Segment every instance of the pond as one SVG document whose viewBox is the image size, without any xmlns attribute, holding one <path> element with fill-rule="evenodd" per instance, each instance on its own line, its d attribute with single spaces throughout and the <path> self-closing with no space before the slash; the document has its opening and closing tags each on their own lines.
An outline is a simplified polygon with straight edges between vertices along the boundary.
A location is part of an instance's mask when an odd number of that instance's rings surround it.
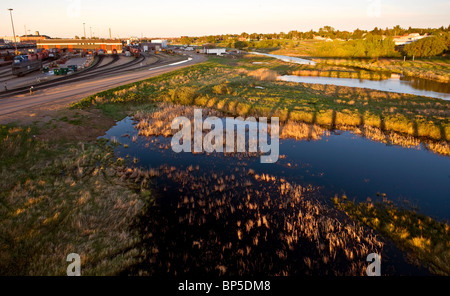
<svg viewBox="0 0 450 296">
<path fill-rule="evenodd" d="M 351 78 L 326 77 L 310 76 L 305 76 L 285 75 L 278 78 L 280 80 L 284 81 L 301 83 L 330 84 L 340 86 L 356 87 L 373 89 L 381 91 L 385 91 L 431 97 L 446 100 L 450 100 L 450 88 L 448 84 L 431 81 L 423 79 L 402 77 L 398 78 L 393 78 L 382 80 L 355 79 Z"/>
<path fill-rule="evenodd" d="M 446 100 L 450 100 L 450 84 L 425 79 L 408 77 L 401 75 L 394 75 L 391 78 L 383 80 L 356 79 L 350 78 L 311 76 L 284 75 L 278 78 L 283 81 L 317 84 L 331 84 L 341 86 L 356 87 L 373 89 L 383 91 L 411 94 L 419 96 L 424 96 L 442 99 Z M 250 52 L 252 54 L 261 55 L 278 59 L 286 62 L 309 65 L 315 65 L 316 62 L 306 59 L 294 57 L 262 53 L 254 52 Z"/>
<path fill-rule="evenodd" d="M 383 193 L 392 201 L 418 208 L 421 213 L 440 219 L 450 220 L 450 158 L 428 151 L 420 145 L 409 148 L 388 145 L 370 140 L 347 131 L 334 131 L 324 135 L 320 140 L 306 140 L 280 139 L 280 159 L 274 164 L 261 164 L 258 157 L 231 157 L 220 154 L 210 154 L 174 153 L 170 148 L 170 139 L 162 137 L 154 137 L 154 143 L 149 145 L 149 138 L 139 136 L 131 118 L 126 118 L 118 123 L 106 133 L 105 137 L 109 139 L 115 137 L 129 148 L 122 146 L 116 148 L 117 155 L 121 157 L 128 156 L 139 159 L 138 165 L 147 168 L 164 165 L 186 168 L 192 165 L 207 169 L 212 172 L 231 172 L 240 162 L 246 162 L 246 169 L 252 169 L 258 174 L 270 174 L 297 184 L 312 184 L 321 187 L 326 200 L 337 194 L 346 194 L 350 200 L 364 201 L 369 197 L 373 200 L 381 199 Z M 137 142 L 132 141 L 133 136 L 137 136 Z M 120 137 L 125 134 L 131 136 Z M 167 149 L 161 149 L 162 145 Z"/>
<path fill-rule="evenodd" d="M 222 274 L 227 271 L 234 275 L 257 274 L 346 274 L 345 256 L 341 252 L 324 254 L 320 246 L 331 242 L 315 242 L 313 237 L 304 236 L 310 228 L 312 232 L 325 220 L 329 224 L 337 214 L 324 209 L 308 199 L 310 195 L 333 208 L 329 199 L 336 194 L 346 194 L 350 200 L 365 201 L 369 196 L 374 201 L 381 201 L 384 197 L 406 207 L 417 207 L 420 212 L 438 219 L 449 219 L 450 215 L 450 158 L 429 152 L 420 145 L 410 148 L 384 145 L 347 131 L 331 131 L 309 140 L 280 139 L 280 159 L 274 164 L 262 164 L 258 156 L 245 154 L 225 155 L 221 153 L 174 153 L 170 147 L 170 137 L 156 136 L 139 136 L 133 118 L 127 117 L 108 131 L 104 137 L 122 144 L 115 147 L 116 156 L 124 158 L 129 166 L 144 169 L 162 168 L 163 173 L 152 179 L 150 186 L 157 205 L 149 208 L 138 225 L 143 237 L 143 249 L 147 251 L 145 262 L 128 270 L 126 274 L 139 274 L 144 270 L 150 274 Z M 383 250 L 383 274 L 428 274 L 427 271 L 407 263 L 401 252 L 387 241 Z M 300 185 L 305 199 L 289 209 L 285 200 L 292 202 L 291 198 L 282 193 L 285 182 Z M 297 215 L 312 218 L 297 230 L 289 228 Z M 370 234 L 363 234 L 364 244 L 372 245 Z M 365 265 L 364 258 L 356 259 L 352 259 L 360 267 Z M 346 240 L 344 233 L 338 232 L 336 239 Z M 311 265 L 310 260 L 314 263 L 323 259 L 326 264 Z M 342 257 L 330 263 L 329 256 Z M 298 237 L 298 243 L 286 249 Z M 352 244 L 348 243 L 345 255 Z"/>
</svg>

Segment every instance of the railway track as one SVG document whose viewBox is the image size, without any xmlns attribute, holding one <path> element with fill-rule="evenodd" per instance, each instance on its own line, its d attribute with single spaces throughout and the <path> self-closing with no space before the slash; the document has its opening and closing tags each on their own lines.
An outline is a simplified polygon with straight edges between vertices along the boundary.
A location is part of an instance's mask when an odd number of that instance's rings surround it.
<svg viewBox="0 0 450 296">
<path fill-rule="evenodd" d="M 113 64 L 119 60 L 119 56 L 117 55 L 113 55 L 113 60 L 105 64 L 98 67 L 99 69 L 102 68 L 106 67 L 112 64 Z"/>
<path fill-rule="evenodd" d="M 3 75 L 9 72 L 11 72 L 11 67 L 10 67 L 0 70 L 0 75 Z"/>
<path fill-rule="evenodd" d="M 42 82 L 33 86 L 33 91 L 41 90 L 66 84 L 72 82 L 77 82 L 91 79 L 100 75 L 102 76 L 114 73 L 136 71 L 145 68 L 149 69 L 150 65 L 142 65 L 137 67 L 133 67 L 143 62 L 146 58 L 143 54 L 140 57 L 126 63 L 116 66 L 108 67 L 119 60 L 118 56 L 113 58 L 113 60 L 103 65 L 100 65 L 103 56 L 100 56 L 98 60 L 93 63 L 96 63 L 84 71 L 76 72 L 73 74 L 48 81 Z M 6 91 L 0 93 L 0 98 L 5 98 L 16 95 L 29 93 L 30 86 L 25 86 Z M 157 56 L 155 56 L 157 61 L 150 66 L 159 66 L 172 63 L 174 62 L 174 60 L 164 60 Z M 182 59 L 176 59 L 175 61 L 182 60 Z"/>
<path fill-rule="evenodd" d="M 68 76 L 64 76 L 48 81 L 41 82 L 33 85 L 33 89 L 34 91 L 43 89 L 63 84 L 63 81 L 70 80 L 74 78 L 88 74 L 97 69 L 104 57 L 100 56 L 95 59 L 93 64 L 88 68 L 79 72 L 75 72 L 74 74 Z M 19 87 L 6 91 L 0 92 L 0 98 L 3 98 L 15 95 L 21 94 L 28 93 L 31 85 Z"/>
<path fill-rule="evenodd" d="M 11 69 L 9 69 L 6 71 L 0 72 L 0 83 L 3 83 L 14 79 L 18 77 L 16 76 L 11 73 Z M 98 67 L 98 66 L 101 62 L 103 58 L 103 56 L 102 56 L 97 59 L 94 62 L 92 66 L 84 70 L 80 71 L 81 72 L 79 73 L 84 72 L 82 73 L 90 71 Z M 50 64 L 52 61 L 45 61 L 47 62 L 43 63 L 43 66 Z M 60 79 L 54 79 L 51 81 L 55 81 Z M 14 90 L 19 88 L 15 88 L 11 90 Z M 5 73 L 7 74 L 2 74 Z M 8 79 L 3 79 L 6 78 Z"/>
</svg>

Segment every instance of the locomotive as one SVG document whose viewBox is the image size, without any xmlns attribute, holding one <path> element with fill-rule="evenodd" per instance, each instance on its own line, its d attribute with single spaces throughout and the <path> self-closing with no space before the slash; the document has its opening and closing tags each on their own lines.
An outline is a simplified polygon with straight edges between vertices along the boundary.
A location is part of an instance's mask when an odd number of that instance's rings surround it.
<svg viewBox="0 0 450 296">
<path fill-rule="evenodd" d="M 42 51 L 37 53 L 31 53 L 20 55 L 15 56 L 12 65 L 12 74 L 18 76 L 22 76 L 31 72 L 40 70 L 42 67 L 42 61 L 48 58 L 49 56 L 47 51 Z"/>
</svg>

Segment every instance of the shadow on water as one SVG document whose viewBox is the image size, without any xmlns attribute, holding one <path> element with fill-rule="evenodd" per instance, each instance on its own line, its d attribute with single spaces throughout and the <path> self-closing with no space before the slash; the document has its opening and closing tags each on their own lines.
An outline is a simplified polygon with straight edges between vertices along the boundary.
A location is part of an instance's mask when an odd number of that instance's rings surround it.
<svg viewBox="0 0 450 296">
<path fill-rule="evenodd" d="M 242 155 L 175 153 L 170 149 L 170 138 L 158 137 L 139 137 L 131 119 L 127 118 L 108 131 L 106 138 L 115 137 L 129 148 L 118 146 L 115 150 L 116 156 L 140 159 L 134 166 L 158 171 L 150 186 L 156 198 L 155 206 L 150 206 L 137 225 L 143 237 L 144 262 L 126 273 L 171 274 L 283 275 L 292 274 L 361 274 L 366 265 L 365 256 L 372 251 L 382 251 L 378 240 L 365 230 L 354 225 L 330 206 L 328 200 L 336 193 L 346 193 L 349 199 L 364 201 L 370 196 L 376 201 L 378 192 L 386 193 L 389 199 L 399 202 L 408 200 L 426 214 L 446 220 L 450 211 L 446 201 L 449 191 L 450 159 L 417 148 L 409 149 L 377 143 L 345 131 L 327 133 L 317 140 L 313 140 L 312 124 L 306 130 L 305 141 L 286 139 L 280 140 L 280 160 L 274 164 L 260 164 L 258 156 Z M 426 274 L 427 272 L 406 263 L 401 253 L 388 242 L 384 242 L 383 253 L 386 274 Z M 355 245 L 356 236 L 363 243 Z"/>
</svg>

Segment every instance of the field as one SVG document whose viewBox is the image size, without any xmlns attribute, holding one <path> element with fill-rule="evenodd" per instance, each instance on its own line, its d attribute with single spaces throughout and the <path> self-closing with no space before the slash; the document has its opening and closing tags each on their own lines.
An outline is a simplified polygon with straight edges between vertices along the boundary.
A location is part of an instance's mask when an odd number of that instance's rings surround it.
<svg viewBox="0 0 450 296">
<path fill-rule="evenodd" d="M 159 104 L 171 104 L 187 106 L 198 106 L 235 116 L 278 116 L 285 127 L 285 137 L 305 137 L 293 128 L 303 124 L 313 124 L 320 133 L 325 129 L 347 129 L 366 136 L 370 139 L 396 145 L 407 146 L 421 143 L 429 150 L 444 155 L 450 155 L 450 102 L 436 99 L 346 87 L 300 84 L 277 81 L 277 76 L 298 71 L 313 70 L 267 58 L 247 55 L 231 58 L 212 57 L 207 62 L 92 95 L 53 116 L 51 120 L 24 125 L 12 124 L 0 126 L 1 154 L 0 158 L 2 179 L 0 183 L 1 225 L 0 234 L 3 241 L 0 258 L 4 274 L 26 275 L 41 274 L 65 274 L 61 258 L 76 247 L 85 254 L 84 274 L 119 274 L 138 262 L 141 254 L 136 246 L 142 238 L 133 226 L 138 216 L 152 205 L 152 195 L 142 182 L 135 182 L 142 172 L 125 167 L 123 159 L 116 158 L 106 140 L 96 140 L 117 121 L 128 115 L 152 113 Z M 352 212 L 350 206 L 342 206 L 341 210 L 357 221 L 362 218 Z M 322 70 L 331 71 L 337 66 L 329 60 L 321 64 Z M 430 261 L 419 253 L 415 257 L 426 266 Z M 443 225 L 440 229 L 448 232 L 448 226 Z M 427 242 L 426 232 L 421 237 Z M 441 268 L 439 274 L 449 271 Z M 361 75 L 370 75 L 363 71 Z"/>
<path fill-rule="evenodd" d="M 239 59 L 210 58 L 208 62 L 127 86 L 89 96 L 71 107 L 82 108 L 94 106 L 107 110 L 121 109 L 129 105 L 153 102 L 168 102 L 186 105 L 193 105 L 212 108 L 229 114 L 243 116 L 278 116 L 282 122 L 290 121 L 317 124 L 324 127 L 349 129 L 376 128 L 387 134 L 392 132 L 405 136 L 419 138 L 434 147 L 441 146 L 436 152 L 449 156 L 448 142 L 450 138 L 450 123 L 449 118 L 450 102 L 437 99 L 358 88 L 343 87 L 330 85 L 300 84 L 277 81 L 276 77 L 281 74 L 298 70 L 299 66 L 291 65 L 268 58 L 246 56 Z"/>
<path fill-rule="evenodd" d="M 383 72 L 402 74 L 406 76 L 427 79 L 447 83 L 450 81 L 450 59 L 444 56 L 440 57 L 422 58 L 413 60 L 409 56 L 405 61 L 399 52 L 394 56 L 376 58 L 352 56 L 352 51 L 347 52 L 341 48 L 345 42 L 328 42 L 312 40 L 303 40 L 296 42 L 294 46 L 288 46 L 266 49 L 255 49 L 258 51 L 274 54 L 298 57 L 307 57 L 312 59 L 318 63 L 314 69 L 320 70 L 328 66 L 337 67 L 341 67 L 341 70 L 349 70 L 342 67 L 349 67 L 355 69 Z"/>
<path fill-rule="evenodd" d="M 64 275 L 67 267 L 65 260 L 68 253 L 77 252 L 82 256 L 83 274 L 87 275 L 104 274 L 116 274 L 128 266 L 135 263 L 137 254 L 134 246 L 138 240 L 137 234 L 129 229 L 136 216 L 151 199 L 149 193 L 136 191 L 135 185 L 120 180 L 115 174 L 121 167 L 112 153 L 112 148 L 103 141 L 95 141 L 114 121 L 105 117 L 100 117 L 98 112 L 79 112 L 64 111 L 47 123 L 37 123 L 26 126 L 10 124 L 0 126 L 1 171 L 0 216 L 1 225 L 0 232 L 1 244 L 0 255 L 1 275 Z"/>
</svg>

